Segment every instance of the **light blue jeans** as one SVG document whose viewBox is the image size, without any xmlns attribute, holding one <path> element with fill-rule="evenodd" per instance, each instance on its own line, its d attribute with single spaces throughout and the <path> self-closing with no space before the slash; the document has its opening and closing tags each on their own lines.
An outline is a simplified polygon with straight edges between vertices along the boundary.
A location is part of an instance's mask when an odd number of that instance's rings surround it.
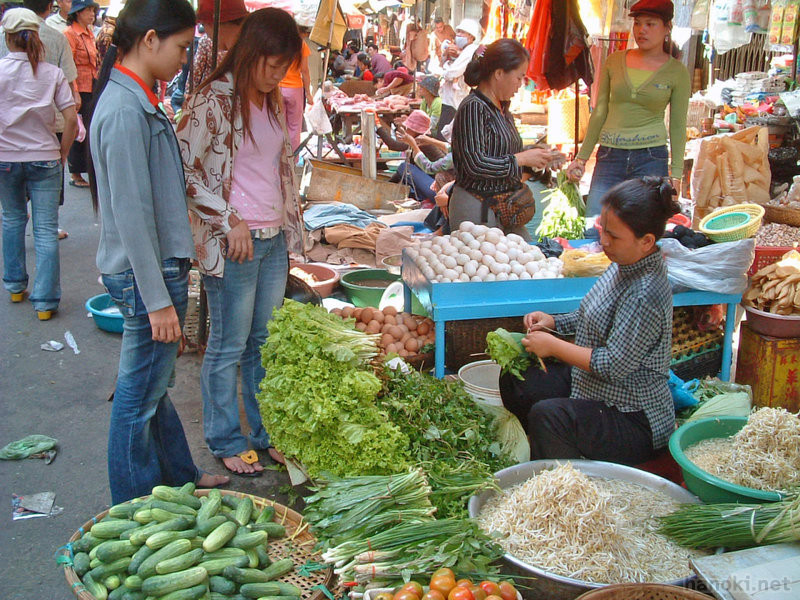
<svg viewBox="0 0 800 600">
<path fill-rule="evenodd" d="M 57 310 L 60 300 L 60 260 L 58 242 L 58 216 L 59 200 L 62 183 L 62 172 L 60 160 L 48 161 L 18 162 L 0 162 L 0 198 L 3 215 L 3 246 L 4 268 L 3 281 L 5 289 L 11 293 L 21 293 L 27 288 L 28 278 L 26 262 L 25 232 L 28 219 L 27 199 L 30 199 L 36 260 L 36 268 L 33 291 L 30 299 L 36 311 Z"/>
<path fill-rule="evenodd" d="M 193 461 L 179 416 L 169 398 L 167 390 L 177 357 L 178 342 L 168 344 L 152 340 L 152 331 L 147 310 L 143 302 L 132 269 L 121 273 L 102 276 L 104 285 L 125 318 L 118 375 L 111 415 L 108 448 L 108 467 L 112 504 L 120 503 L 149 493 L 156 484 L 175 486 L 198 480 L 200 473 Z M 162 261 L 162 273 L 167 288 L 182 326 L 187 308 L 189 259 L 170 258 Z"/>
<path fill-rule="evenodd" d="M 601 203 L 604 196 L 612 187 L 629 179 L 646 176 L 657 176 L 664 177 L 668 176 L 668 168 L 669 154 L 666 146 L 660 146 L 629 150 L 613 148 L 601 145 L 597 150 L 596 163 L 587 200 L 587 216 L 599 216 L 602 207 Z"/>
<path fill-rule="evenodd" d="M 210 333 L 201 371 L 205 441 L 213 455 L 221 458 L 230 457 L 247 450 L 247 440 L 241 430 L 237 389 L 237 363 L 241 372 L 241 392 L 245 413 L 250 430 L 249 441 L 254 449 L 270 448 L 269 436 L 263 426 L 255 395 L 265 374 L 261 363 L 260 348 L 268 337 L 267 324 L 275 307 L 281 306 L 284 296 L 288 271 L 288 257 L 285 237 L 282 232 L 273 238 L 264 240 L 254 239 L 254 259 L 240 264 L 226 258 L 223 277 L 204 276 L 204 284 L 207 295 L 210 319 Z"/>
</svg>

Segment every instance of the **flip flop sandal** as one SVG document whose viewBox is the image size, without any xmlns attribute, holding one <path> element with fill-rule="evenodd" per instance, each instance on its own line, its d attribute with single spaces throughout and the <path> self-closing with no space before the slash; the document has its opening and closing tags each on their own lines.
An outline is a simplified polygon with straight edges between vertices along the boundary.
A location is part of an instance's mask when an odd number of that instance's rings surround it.
<svg viewBox="0 0 800 600">
<path fill-rule="evenodd" d="M 235 456 L 240 458 L 244 462 L 249 465 L 259 462 L 259 458 L 257 452 L 253 450 L 248 451 L 236 454 Z M 260 477 L 263 473 L 263 471 L 246 472 L 238 472 L 228 468 L 223 461 L 223 465 L 226 469 L 228 471 L 234 475 L 245 477 Z"/>
<path fill-rule="evenodd" d="M 90 186 L 89 182 L 83 181 L 79 181 L 71 180 L 70 179 L 69 184 L 70 185 L 77 188 L 87 188 Z"/>
</svg>

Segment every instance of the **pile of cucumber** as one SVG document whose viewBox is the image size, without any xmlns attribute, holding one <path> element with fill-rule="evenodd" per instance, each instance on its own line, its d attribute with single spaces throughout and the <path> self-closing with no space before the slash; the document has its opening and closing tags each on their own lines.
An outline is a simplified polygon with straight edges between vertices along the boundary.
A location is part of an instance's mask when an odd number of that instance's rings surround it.
<svg viewBox="0 0 800 600">
<path fill-rule="evenodd" d="M 275 510 L 269 505 L 259 512 L 249 497 L 239 498 L 212 490 L 203 498 L 194 496 L 194 483 L 178 488 L 159 486 L 153 488 L 151 496 L 111 507 L 106 516 L 72 544 L 74 569 L 88 592 L 98 600 L 241 600 L 250 599 L 273 600 L 299 600 L 302 591 L 295 585 L 275 581 L 295 568 L 291 557 L 272 561 L 267 552 L 267 539 L 285 537 L 285 527 L 273 521 Z"/>
</svg>

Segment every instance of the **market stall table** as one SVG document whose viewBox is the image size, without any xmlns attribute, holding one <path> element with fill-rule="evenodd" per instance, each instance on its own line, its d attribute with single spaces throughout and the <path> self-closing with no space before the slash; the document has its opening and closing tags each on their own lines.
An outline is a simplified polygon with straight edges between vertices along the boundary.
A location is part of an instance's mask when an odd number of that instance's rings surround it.
<svg viewBox="0 0 800 600">
<path fill-rule="evenodd" d="M 435 324 L 436 345 L 435 350 L 435 376 L 441 378 L 445 373 L 445 325 L 447 321 L 523 316 L 534 309 L 550 313 L 566 313 L 577 309 L 582 299 L 594 284 L 598 278 L 567 278 L 490 282 L 434 283 L 427 279 L 405 251 L 403 255 L 402 277 L 404 285 L 405 311 L 411 312 L 411 293 L 415 294 Z M 726 304 L 727 308 L 722 353 L 721 379 L 729 381 L 732 353 L 732 345 L 736 308 L 742 296 L 693 290 L 673 294 L 674 307 Z"/>
</svg>

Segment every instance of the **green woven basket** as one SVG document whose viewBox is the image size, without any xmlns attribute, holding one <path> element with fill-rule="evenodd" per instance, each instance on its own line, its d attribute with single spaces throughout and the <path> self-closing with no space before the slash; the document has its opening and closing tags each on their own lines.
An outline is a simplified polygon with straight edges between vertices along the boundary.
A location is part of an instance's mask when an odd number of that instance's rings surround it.
<svg viewBox="0 0 800 600">
<path fill-rule="evenodd" d="M 755 204 L 740 204 L 732 206 L 721 208 L 706 216 L 701 222 L 699 227 L 700 231 L 716 242 L 730 242 L 748 238 L 754 236 L 758 230 L 765 212 L 762 206 Z"/>
</svg>

